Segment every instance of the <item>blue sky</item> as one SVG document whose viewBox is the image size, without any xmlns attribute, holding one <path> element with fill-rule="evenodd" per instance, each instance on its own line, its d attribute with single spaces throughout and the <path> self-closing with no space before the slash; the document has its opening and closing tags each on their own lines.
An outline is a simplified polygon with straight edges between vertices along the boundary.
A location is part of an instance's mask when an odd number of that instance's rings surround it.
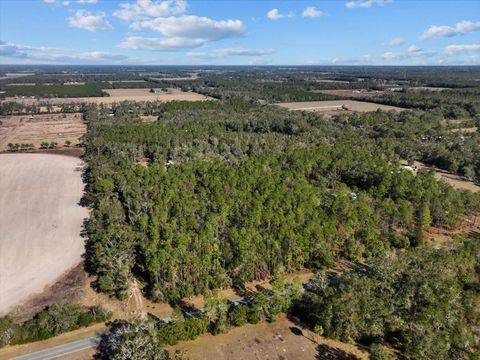
<svg viewBox="0 0 480 360">
<path fill-rule="evenodd" d="M 0 64 L 175 64 L 207 64 L 336 65 L 388 65 L 459 64 L 480 65 L 480 1 L 390 0 L 313 0 L 307 1 L 210 0 L 0 0 Z"/>
</svg>

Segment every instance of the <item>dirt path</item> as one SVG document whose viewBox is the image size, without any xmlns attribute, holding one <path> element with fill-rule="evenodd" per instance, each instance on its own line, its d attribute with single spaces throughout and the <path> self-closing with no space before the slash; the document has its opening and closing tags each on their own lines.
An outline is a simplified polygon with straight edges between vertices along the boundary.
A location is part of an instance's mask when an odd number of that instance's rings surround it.
<svg viewBox="0 0 480 360">
<path fill-rule="evenodd" d="M 172 352 L 176 350 L 185 351 L 190 360 L 202 360 L 206 359 L 225 360 L 262 359 L 287 359 L 292 360 L 337 359 L 368 359 L 368 353 L 353 345 L 317 336 L 308 330 L 301 328 L 283 316 L 273 323 L 261 323 L 254 325 L 246 325 L 232 329 L 228 333 L 215 336 L 209 334 L 203 335 L 195 340 L 181 343 L 168 349 Z"/>
<path fill-rule="evenodd" d="M 0 287 L 2 294 L 0 298 L 0 314 L 5 313 L 14 306 L 26 300 L 35 293 L 39 293 L 48 285 L 54 282 L 63 274 L 78 264 L 84 251 L 84 241 L 80 234 L 82 229 L 84 219 L 88 217 L 88 210 L 78 205 L 83 193 L 83 184 L 81 178 L 82 161 L 76 157 L 45 154 L 0 154 Z"/>
</svg>

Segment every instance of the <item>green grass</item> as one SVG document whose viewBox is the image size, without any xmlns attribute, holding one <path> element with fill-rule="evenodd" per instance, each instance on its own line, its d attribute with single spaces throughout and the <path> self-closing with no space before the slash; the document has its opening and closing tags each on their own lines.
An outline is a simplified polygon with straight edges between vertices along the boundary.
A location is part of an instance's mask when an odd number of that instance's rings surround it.
<svg viewBox="0 0 480 360">
<path fill-rule="evenodd" d="M 101 84 L 91 83 L 93 84 L 77 85 L 29 85 L 9 86 L 6 90 L 5 96 L 9 97 L 18 96 L 52 97 L 99 97 L 104 96 Z"/>
</svg>

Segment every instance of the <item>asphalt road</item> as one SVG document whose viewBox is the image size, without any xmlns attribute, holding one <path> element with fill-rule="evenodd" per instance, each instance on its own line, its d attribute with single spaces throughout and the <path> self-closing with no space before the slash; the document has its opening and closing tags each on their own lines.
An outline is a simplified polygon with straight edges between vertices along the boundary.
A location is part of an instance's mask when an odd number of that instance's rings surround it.
<svg viewBox="0 0 480 360">
<path fill-rule="evenodd" d="M 12 358 L 12 360 L 44 360 L 51 359 L 86 349 L 96 347 L 100 341 L 100 336 L 83 339 L 73 342 L 32 353 Z M 251 299 L 247 296 L 229 301 L 235 306 L 239 304 L 249 304 Z M 200 309 L 195 311 L 185 312 L 186 317 L 196 317 L 201 316 L 203 309 Z M 171 318 L 160 319 L 164 322 L 169 322 Z M 306 284 L 303 283 L 304 289 Z"/>
<path fill-rule="evenodd" d="M 37 352 L 24 355 L 13 358 L 12 360 L 42 360 L 51 359 L 56 357 L 65 355 L 86 349 L 96 347 L 100 341 L 100 337 L 91 337 L 89 338 L 73 342 L 39 351 Z"/>
</svg>

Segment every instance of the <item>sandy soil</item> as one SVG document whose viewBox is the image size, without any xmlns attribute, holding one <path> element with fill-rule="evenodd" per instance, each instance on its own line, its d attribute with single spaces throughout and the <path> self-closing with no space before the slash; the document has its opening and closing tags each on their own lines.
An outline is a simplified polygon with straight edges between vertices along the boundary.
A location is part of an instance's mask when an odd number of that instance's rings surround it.
<svg viewBox="0 0 480 360">
<path fill-rule="evenodd" d="M 429 166 L 417 161 L 415 161 L 413 165 L 415 170 L 426 169 L 433 170 L 435 178 L 439 181 L 444 181 L 451 185 L 453 188 L 461 190 L 469 190 L 475 192 L 480 192 L 480 186 L 457 175 L 451 174 L 445 171 Z"/>
<path fill-rule="evenodd" d="M 411 90 L 422 91 L 427 91 L 438 92 L 446 90 L 450 90 L 452 88 L 438 87 L 432 87 L 424 86 L 420 86 L 418 87 L 411 87 L 407 89 Z"/>
<path fill-rule="evenodd" d="M 317 336 L 309 331 L 300 327 L 283 316 L 273 323 L 261 323 L 254 325 L 247 325 L 232 329 L 228 333 L 215 336 L 209 335 L 204 335 L 194 341 L 184 342 L 169 348 L 172 352 L 176 350 L 185 351 L 190 360 L 199 360 L 210 359 L 221 360 L 266 359 L 302 360 L 315 359 L 368 359 L 368 354 L 355 346 Z"/>
<path fill-rule="evenodd" d="M 392 110 L 401 111 L 405 109 L 397 107 L 378 104 L 351 100 L 334 100 L 332 101 L 322 101 L 304 102 L 282 103 L 275 104 L 277 105 L 292 110 L 299 110 L 317 112 L 330 116 L 343 113 L 362 112 L 370 112 L 379 109 L 386 111 Z"/>
<path fill-rule="evenodd" d="M 385 92 L 381 91 L 368 91 L 360 89 L 340 89 L 336 90 L 314 90 L 311 92 L 318 93 L 322 93 L 341 96 L 348 97 L 363 97 L 361 98 L 370 97 L 375 97 L 380 96 Z"/>
<path fill-rule="evenodd" d="M 48 114 L 31 116 L 27 115 L 4 116 L 0 117 L 0 151 L 6 151 L 8 148 L 8 143 L 24 143 L 33 144 L 35 148 L 39 148 L 42 142 L 57 142 L 60 147 L 64 145 L 65 141 L 69 139 L 72 147 L 79 143 L 79 139 L 86 131 L 86 126 L 82 119 L 81 113 L 73 113 L 71 114 Z"/>
<path fill-rule="evenodd" d="M 462 179 L 460 176 L 451 174 L 438 170 L 434 170 L 434 175 L 437 180 L 442 180 L 448 183 L 454 188 L 462 190 L 469 190 L 475 192 L 480 192 L 480 186 L 470 181 Z"/>
<path fill-rule="evenodd" d="M 468 128 L 459 128 L 451 129 L 450 132 L 468 133 L 474 133 L 478 131 L 478 128 L 476 127 L 470 127 Z"/>
<path fill-rule="evenodd" d="M 154 93 L 150 93 L 149 89 L 105 89 L 104 91 L 111 95 L 107 97 L 89 97 L 67 98 L 44 98 L 38 99 L 24 98 L 11 98 L 7 97 L 4 101 L 13 101 L 29 105 L 44 103 L 48 103 L 53 105 L 68 104 L 91 103 L 102 104 L 110 104 L 115 102 L 128 101 L 160 101 L 165 102 L 178 100 L 185 101 L 198 101 L 209 100 L 212 98 L 193 92 L 183 92 L 178 89 L 170 89 L 166 92 L 159 89 Z"/>
<path fill-rule="evenodd" d="M 84 251 L 84 241 L 81 234 L 84 219 L 88 217 L 88 210 L 78 205 L 84 190 L 81 175 L 82 161 L 71 156 L 36 154 L 0 154 L 0 288 L 2 292 L 0 299 L 0 314 L 7 312 L 13 306 L 26 300 L 34 294 L 42 291 L 45 286 L 53 283 L 66 272 L 78 264 Z"/>
</svg>

